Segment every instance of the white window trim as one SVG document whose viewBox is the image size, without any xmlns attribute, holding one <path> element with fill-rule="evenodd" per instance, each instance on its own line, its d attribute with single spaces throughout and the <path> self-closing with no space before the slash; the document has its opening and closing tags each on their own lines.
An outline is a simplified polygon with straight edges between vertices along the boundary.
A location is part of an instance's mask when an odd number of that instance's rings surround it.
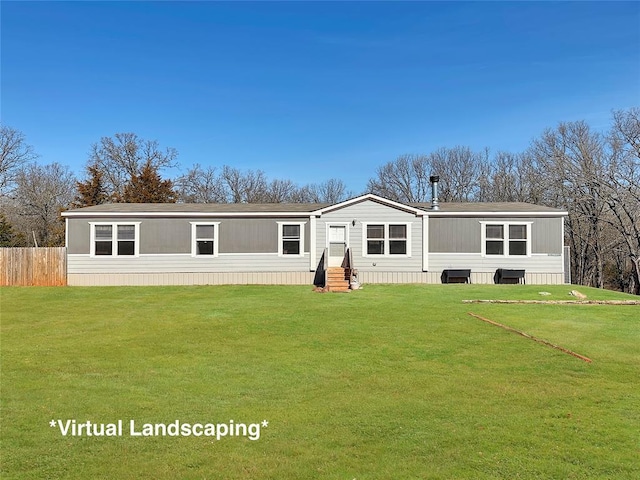
<svg viewBox="0 0 640 480">
<path fill-rule="evenodd" d="M 195 258 L 206 258 L 217 257 L 219 253 L 219 226 L 220 222 L 190 222 L 191 226 L 191 256 Z M 197 254 L 197 240 L 196 236 L 197 226 L 214 226 L 213 250 L 213 255 Z"/>
<path fill-rule="evenodd" d="M 412 222 L 362 222 L 362 247 L 363 257 L 378 258 L 408 258 L 412 256 L 411 247 L 411 232 Z M 391 254 L 389 246 L 389 225 L 405 225 L 407 234 L 406 239 L 407 244 L 406 247 L 406 254 Z M 367 227 L 370 225 L 384 225 L 384 254 L 368 254 L 367 249 Z"/>
<path fill-rule="evenodd" d="M 303 257 L 305 254 L 304 250 L 305 246 L 305 239 L 304 234 L 306 222 L 288 222 L 277 222 L 278 226 L 278 256 L 285 257 Z M 286 225 L 298 225 L 300 228 L 300 245 L 299 254 L 283 254 L 283 227 Z"/>
<path fill-rule="evenodd" d="M 422 270 L 426 272 L 429 268 L 429 254 L 430 256 L 429 247 L 429 223 L 430 219 L 428 215 L 422 216 Z"/>
<path fill-rule="evenodd" d="M 315 215 L 310 215 L 310 241 L 309 264 L 309 270 L 313 272 L 316 270 L 317 264 L 316 260 L 317 256 L 316 239 L 317 219 Z"/>
<path fill-rule="evenodd" d="M 140 222 L 89 222 L 90 228 L 90 257 L 101 258 L 108 258 L 112 257 L 123 258 L 140 257 Z M 134 255 L 117 255 L 117 229 L 118 225 L 134 225 Z M 95 250 L 95 226 L 104 226 L 108 225 L 112 227 L 112 255 L 96 255 Z"/>
<path fill-rule="evenodd" d="M 507 221 L 480 221 L 481 227 L 481 256 L 489 258 L 526 258 L 532 256 L 532 246 L 531 227 L 533 222 Z M 509 255 L 509 225 L 526 225 L 526 231 L 526 255 Z M 504 238 L 502 239 L 503 243 L 503 250 L 504 254 L 500 255 L 486 253 L 486 243 L 487 239 L 486 234 L 486 225 L 499 225 L 503 226 Z M 522 239 L 512 239 L 515 240 L 523 241 Z"/>
</svg>

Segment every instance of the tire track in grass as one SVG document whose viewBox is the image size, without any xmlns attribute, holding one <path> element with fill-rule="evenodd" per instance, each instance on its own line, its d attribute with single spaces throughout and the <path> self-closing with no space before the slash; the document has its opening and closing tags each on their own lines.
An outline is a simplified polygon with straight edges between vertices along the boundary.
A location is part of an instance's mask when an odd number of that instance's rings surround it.
<svg viewBox="0 0 640 480">
<path fill-rule="evenodd" d="M 499 323 L 483 317 L 472 312 L 466 312 L 471 316 L 478 319 L 490 324 L 500 327 L 504 329 L 520 335 L 524 337 L 547 346 L 556 349 L 573 356 L 578 358 L 588 363 L 593 361 L 589 358 L 565 348 L 554 344 L 543 339 L 538 338 L 513 328 Z"/>
</svg>

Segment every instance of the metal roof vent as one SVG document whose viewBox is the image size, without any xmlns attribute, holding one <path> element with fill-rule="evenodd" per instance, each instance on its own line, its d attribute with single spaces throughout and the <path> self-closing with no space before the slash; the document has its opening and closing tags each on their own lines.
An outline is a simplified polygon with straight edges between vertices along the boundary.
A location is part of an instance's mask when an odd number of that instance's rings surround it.
<svg viewBox="0 0 640 480">
<path fill-rule="evenodd" d="M 433 210 L 439 210 L 438 193 L 437 188 L 439 180 L 439 176 L 430 176 L 430 180 L 432 187 L 432 203 L 430 209 Z"/>
</svg>

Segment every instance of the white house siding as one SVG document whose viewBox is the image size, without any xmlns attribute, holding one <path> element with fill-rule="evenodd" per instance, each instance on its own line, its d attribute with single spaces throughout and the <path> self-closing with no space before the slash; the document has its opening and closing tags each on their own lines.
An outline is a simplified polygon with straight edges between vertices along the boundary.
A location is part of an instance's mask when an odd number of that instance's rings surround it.
<svg viewBox="0 0 640 480">
<path fill-rule="evenodd" d="M 137 257 L 91 257 L 88 255 L 68 254 L 68 285 L 130 285 L 149 284 L 223 284 L 227 283 L 301 284 L 311 284 L 314 276 L 309 271 L 309 253 L 302 256 L 285 256 L 281 257 L 276 254 L 222 254 L 216 257 L 193 257 L 189 254 L 141 255 Z"/>
<path fill-rule="evenodd" d="M 366 200 L 323 214 L 316 222 L 316 257 L 319 262 L 323 251 L 327 244 L 327 225 L 334 223 L 347 225 L 349 246 L 352 252 L 355 268 L 360 272 L 422 272 L 422 226 L 423 218 L 412 213 L 399 210 L 370 200 Z M 363 253 L 363 225 L 376 223 L 410 223 L 411 256 L 387 256 L 365 257 Z"/>
<path fill-rule="evenodd" d="M 146 285 L 222 285 L 226 284 L 239 285 L 247 284 L 256 285 L 311 285 L 313 280 L 313 274 L 308 272 L 220 272 L 198 273 L 182 272 L 178 273 L 130 273 L 126 274 L 114 273 L 90 274 L 68 274 L 68 286 L 123 286 Z"/>
<path fill-rule="evenodd" d="M 276 254 L 222 254 L 216 257 L 193 257 L 189 254 L 141 255 L 137 257 L 92 257 L 88 255 L 68 254 L 68 273 L 73 274 L 100 273 L 173 273 L 242 272 L 273 272 L 278 271 L 289 272 L 296 271 L 309 272 L 309 262 L 308 253 L 302 256 L 292 255 L 280 257 Z"/>
<path fill-rule="evenodd" d="M 497 268 L 514 269 L 526 269 L 527 271 L 539 273 L 563 273 L 563 267 L 561 255 L 538 254 L 534 254 L 530 257 L 523 256 L 519 257 L 495 257 L 491 256 L 483 257 L 479 254 L 452 254 L 432 253 L 429 257 L 429 264 L 430 270 L 437 271 L 441 271 L 445 269 L 459 269 L 463 268 L 470 269 L 475 272 L 495 272 Z"/>
</svg>

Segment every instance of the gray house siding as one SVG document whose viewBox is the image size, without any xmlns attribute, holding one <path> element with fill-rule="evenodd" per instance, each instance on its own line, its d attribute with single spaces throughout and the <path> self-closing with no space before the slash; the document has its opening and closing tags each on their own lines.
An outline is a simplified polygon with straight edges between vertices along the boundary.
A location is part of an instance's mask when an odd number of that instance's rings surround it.
<svg viewBox="0 0 640 480">
<path fill-rule="evenodd" d="M 278 253 L 278 222 L 305 223 L 305 238 L 304 251 L 309 253 L 309 217 L 291 218 L 207 218 L 192 217 L 187 218 L 129 217 L 125 218 L 109 217 L 91 218 L 69 218 L 69 227 L 68 254 L 90 254 L 90 223 L 98 222 L 113 223 L 140 223 L 140 254 L 191 254 L 191 222 L 210 223 L 219 222 L 219 253 Z"/>
<path fill-rule="evenodd" d="M 267 218 L 221 218 L 219 230 L 220 240 L 219 253 L 278 253 L 278 222 L 287 223 L 305 223 L 304 246 L 304 252 L 310 252 L 309 234 L 310 230 L 309 223 L 309 217 L 279 219 Z"/>
<path fill-rule="evenodd" d="M 121 224 L 132 223 L 140 223 L 140 254 L 173 254 L 180 253 L 191 254 L 191 228 L 190 221 L 216 221 L 211 219 L 183 218 L 159 218 L 129 217 L 125 218 L 115 217 L 101 217 L 97 218 L 68 218 L 68 254 L 84 254 L 89 255 L 91 246 L 90 244 L 91 236 L 90 223 L 117 223 Z"/>
<path fill-rule="evenodd" d="M 443 217 L 429 217 L 429 253 L 481 253 L 480 223 L 478 218 L 455 217 L 451 218 Z"/>
<path fill-rule="evenodd" d="M 367 200 L 326 213 L 316 221 L 316 259 L 320 259 L 323 251 L 327 244 L 327 236 L 328 226 L 333 223 L 347 225 L 348 245 L 352 250 L 354 266 L 358 271 L 375 271 L 420 272 L 422 268 L 422 227 L 423 217 L 372 201 Z M 365 234 L 364 225 L 369 224 L 384 224 L 382 223 L 397 224 L 409 223 L 410 249 L 411 257 L 391 255 L 387 256 L 366 256 L 363 250 L 363 239 Z"/>
<path fill-rule="evenodd" d="M 563 235 L 563 218 L 532 218 L 533 223 L 532 228 L 532 254 L 546 254 L 561 255 L 563 251 L 563 246 L 564 242 Z"/>
<path fill-rule="evenodd" d="M 561 254 L 563 245 L 562 232 L 562 218 L 510 217 L 430 217 L 429 222 L 429 253 L 481 253 L 481 232 L 482 226 L 480 222 L 532 222 L 531 232 L 532 254 L 544 253 Z"/>
<path fill-rule="evenodd" d="M 163 220 L 158 218 L 141 218 L 136 220 L 140 222 L 140 254 L 190 254 L 191 250 L 191 226 L 190 221 L 195 221 L 195 219 L 167 219 Z"/>
<path fill-rule="evenodd" d="M 76 218 L 66 218 L 67 226 L 67 235 L 66 233 L 67 251 L 68 254 L 90 254 L 90 227 L 88 219 Z"/>
</svg>

